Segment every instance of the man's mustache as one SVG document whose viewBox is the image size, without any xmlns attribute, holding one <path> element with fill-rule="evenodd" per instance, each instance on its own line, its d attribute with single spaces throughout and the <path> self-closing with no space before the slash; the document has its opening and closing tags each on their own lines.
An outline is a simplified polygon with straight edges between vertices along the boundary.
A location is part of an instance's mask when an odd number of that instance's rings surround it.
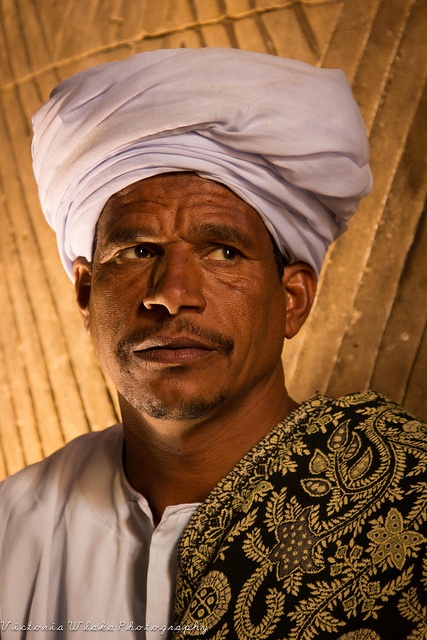
<svg viewBox="0 0 427 640">
<path fill-rule="evenodd" d="M 137 328 L 118 342 L 117 351 L 119 357 L 125 358 L 139 345 L 146 340 L 152 338 L 166 335 L 171 337 L 184 334 L 187 337 L 198 338 L 208 346 L 223 353 L 224 355 L 229 356 L 233 352 L 235 344 L 232 338 L 219 332 L 197 326 L 191 320 L 183 318 L 173 319 L 157 323 L 149 328 Z"/>
</svg>

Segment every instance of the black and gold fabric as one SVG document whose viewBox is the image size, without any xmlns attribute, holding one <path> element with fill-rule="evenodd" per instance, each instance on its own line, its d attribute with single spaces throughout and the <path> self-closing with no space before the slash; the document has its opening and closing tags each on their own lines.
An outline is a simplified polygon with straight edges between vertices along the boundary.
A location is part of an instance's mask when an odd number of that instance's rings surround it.
<svg viewBox="0 0 427 640">
<path fill-rule="evenodd" d="M 180 541 L 178 578 L 175 603 L 176 623 L 182 629 L 173 635 L 176 640 L 197 637 L 214 640 L 427 640 L 427 426 L 375 392 L 364 392 L 333 399 L 319 395 L 304 404 L 273 430 L 241 460 L 239 464 L 214 490 L 193 516 Z"/>
</svg>

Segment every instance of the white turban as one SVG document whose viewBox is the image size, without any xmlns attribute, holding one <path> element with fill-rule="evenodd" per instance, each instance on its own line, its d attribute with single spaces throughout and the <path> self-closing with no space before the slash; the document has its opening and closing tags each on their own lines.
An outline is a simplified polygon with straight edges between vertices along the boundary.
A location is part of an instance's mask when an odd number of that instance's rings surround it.
<svg viewBox="0 0 427 640">
<path fill-rule="evenodd" d="M 72 279 L 72 262 L 78 255 L 90 259 L 95 226 L 102 210 L 109 197 L 131 183 L 158 174 L 176 171 L 191 171 L 228 186 L 259 213 L 280 249 L 291 261 L 303 260 L 319 271 L 329 244 L 346 229 L 360 199 L 371 189 L 371 174 L 368 164 L 369 149 L 363 122 L 343 71 L 317 68 L 302 62 L 254 52 L 221 48 L 162 50 L 135 55 L 124 61 L 100 65 L 81 72 L 60 83 L 54 90 L 49 100 L 34 116 L 33 162 L 43 212 L 56 233 L 61 260 Z"/>
</svg>

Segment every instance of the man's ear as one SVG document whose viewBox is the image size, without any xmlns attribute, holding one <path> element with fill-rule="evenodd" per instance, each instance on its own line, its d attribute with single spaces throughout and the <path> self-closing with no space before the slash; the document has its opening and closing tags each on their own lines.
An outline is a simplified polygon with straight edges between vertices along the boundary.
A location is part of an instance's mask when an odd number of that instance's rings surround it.
<svg viewBox="0 0 427 640">
<path fill-rule="evenodd" d="M 92 276 L 91 265 L 86 258 L 79 256 L 81 257 L 76 258 L 73 264 L 73 269 L 75 281 L 75 285 L 76 297 L 85 328 L 89 332 L 89 305 L 91 290 L 91 282 Z"/>
<path fill-rule="evenodd" d="M 304 262 L 299 261 L 285 267 L 282 282 L 286 298 L 286 320 L 285 337 L 289 339 L 295 336 L 303 325 L 309 314 L 314 300 L 317 286 L 317 277 L 315 271 L 311 266 Z"/>
</svg>

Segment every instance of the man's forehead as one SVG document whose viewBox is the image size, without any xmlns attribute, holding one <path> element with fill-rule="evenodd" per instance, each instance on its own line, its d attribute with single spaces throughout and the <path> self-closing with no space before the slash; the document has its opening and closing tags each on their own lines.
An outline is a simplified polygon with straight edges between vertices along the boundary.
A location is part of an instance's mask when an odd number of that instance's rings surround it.
<svg viewBox="0 0 427 640">
<path fill-rule="evenodd" d="M 196 172 L 188 171 L 172 172 L 160 173 L 134 182 L 127 185 L 112 195 L 108 200 L 105 207 L 112 206 L 140 201 L 142 193 L 150 194 L 154 195 L 163 193 L 168 194 L 177 189 L 186 190 L 186 194 L 203 194 L 204 198 L 209 201 L 210 196 L 218 196 L 222 195 L 226 198 L 228 193 L 235 200 L 244 202 L 242 198 L 226 185 L 210 178 L 200 176 Z"/>
<path fill-rule="evenodd" d="M 175 172 L 153 176 L 128 185 L 109 198 L 100 216 L 98 227 L 113 229 L 119 227 L 141 224 L 140 218 L 147 219 L 156 214 L 167 212 L 169 218 L 182 216 L 188 214 L 207 230 L 209 221 L 210 226 L 225 224 L 229 227 L 256 227 L 257 232 L 263 229 L 268 233 L 264 223 L 255 209 L 225 185 L 190 172 Z"/>
</svg>

